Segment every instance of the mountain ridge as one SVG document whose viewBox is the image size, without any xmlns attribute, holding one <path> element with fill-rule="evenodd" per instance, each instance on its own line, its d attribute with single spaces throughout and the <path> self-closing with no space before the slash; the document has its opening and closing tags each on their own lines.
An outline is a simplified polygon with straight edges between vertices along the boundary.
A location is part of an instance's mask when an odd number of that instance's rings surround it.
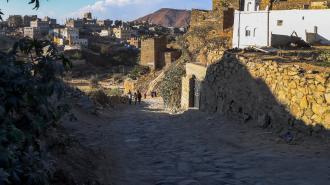
<svg viewBox="0 0 330 185">
<path fill-rule="evenodd" d="M 176 28 L 184 27 L 188 27 L 190 22 L 191 15 L 191 11 L 189 10 L 177 9 L 167 8 L 163 8 L 159 10 L 145 16 L 139 18 L 134 21 L 137 22 L 148 22 L 166 27 L 178 27 Z"/>
</svg>

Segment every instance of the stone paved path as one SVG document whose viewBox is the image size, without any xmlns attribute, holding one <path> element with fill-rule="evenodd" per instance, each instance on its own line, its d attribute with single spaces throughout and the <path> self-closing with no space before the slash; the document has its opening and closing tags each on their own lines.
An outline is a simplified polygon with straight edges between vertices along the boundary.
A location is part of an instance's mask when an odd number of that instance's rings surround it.
<svg viewBox="0 0 330 185">
<path fill-rule="evenodd" d="M 143 105 L 126 107 L 104 113 L 97 119 L 91 118 L 84 114 L 78 115 L 80 121 L 66 124 L 66 128 L 72 132 L 81 144 L 93 150 L 102 160 L 98 161 L 98 168 L 93 170 L 103 184 L 120 185 L 330 185 L 330 152 L 329 147 L 322 145 L 315 139 L 299 145 L 290 145 L 279 142 L 275 136 L 264 130 L 229 121 L 220 116 L 214 117 L 195 111 L 177 115 L 171 115 L 161 110 L 161 103 L 157 100 L 149 100 Z"/>
</svg>

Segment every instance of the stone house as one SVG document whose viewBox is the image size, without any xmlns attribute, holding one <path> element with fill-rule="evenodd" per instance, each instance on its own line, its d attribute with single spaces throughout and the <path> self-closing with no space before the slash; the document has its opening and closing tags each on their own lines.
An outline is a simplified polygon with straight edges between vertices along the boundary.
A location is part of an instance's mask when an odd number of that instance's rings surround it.
<svg viewBox="0 0 330 185">
<path fill-rule="evenodd" d="M 178 50 L 172 49 L 167 49 L 164 54 L 165 60 L 165 67 L 169 67 L 172 63 L 179 59 L 182 53 Z"/>
<path fill-rule="evenodd" d="M 131 38 L 127 40 L 127 42 L 130 46 L 134 46 L 135 48 L 139 48 L 140 50 L 141 46 L 141 39 L 136 37 L 131 37 Z"/>
<path fill-rule="evenodd" d="M 37 28 L 43 36 L 44 35 L 48 35 L 50 29 L 50 25 L 48 21 L 45 21 L 39 20 L 38 19 L 30 22 L 30 27 L 35 28 Z"/>
<path fill-rule="evenodd" d="M 15 27 L 15 28 L 23 26 L 23 19 L 21 15 L 9 15 L 8 20 L 7 18 L 8 27 Z"/>
<path fill-rule="evenodd" d="M 131 29 L 127 27 L 119 27 L 117 28 L 113 28 L 113 32 L 112 30 L 114 37 L 115 35 L 115 38 L 123 40 L 125 40 L 125 41 L 131 38 L 132 36 L 133 34 L 134 36 L 134 31 Z"/>
<path fill-rule="evenodd" d="M 150 38 L 142 40 L 141 45 L 141 56 L 140 65 L 147 66 L 152 70 L 162 69 L 165 65 L 165 58 L 164 53 L 166 50 L 167 45 L 167 41 L 165 37 L 160 37 L 156 38 Z"/>
</svg>

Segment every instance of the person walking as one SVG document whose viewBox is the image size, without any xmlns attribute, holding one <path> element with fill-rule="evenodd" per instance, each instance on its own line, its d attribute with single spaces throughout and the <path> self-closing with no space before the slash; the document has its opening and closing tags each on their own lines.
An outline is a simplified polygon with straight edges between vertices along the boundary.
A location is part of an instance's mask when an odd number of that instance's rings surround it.
<svg viewBox="0 0 330 185">
<path fill-rule="evenodd" d="M 132 93 L 129 89 L 128 95 L 128 99 L 129 103 L 130 106 L 132 104 L 132 100 L 133 96 L 132 98 Z"/>
<path fill-rule="evenodd" d="M 138 98 L 137 96 L 137 93 L 135 92 L 133 96 L 134 102 L 136 106 Z"/>
<path fill-rule="evenodd" d="M 138 103 L 141 104 L 142 95 L 140 91 L 137 91 L 137 93 Z"/>
</svg>

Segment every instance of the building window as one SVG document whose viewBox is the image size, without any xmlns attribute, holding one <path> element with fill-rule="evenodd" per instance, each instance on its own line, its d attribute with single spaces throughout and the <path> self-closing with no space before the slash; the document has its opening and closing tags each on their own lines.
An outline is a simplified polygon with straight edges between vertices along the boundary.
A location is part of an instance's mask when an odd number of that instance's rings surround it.
<svg viewBox="0 0 330 185">
<path fill-rule="evenodd" d="M 250 6 L 252 6 L 252 2 L 248 2 L 247 5 L 247 11 L 250 11 Z"/>
<path fill-rule="evenodd" d="M 277 20 L 277 26 L 282 26 L 283 24 L 283 20 Z"/>
<path fill-rule="evenodd" d="M 245 30 L 245 35 L 246 37 L 250 37 L 251 33 L 251 31 L 249 30 Z"/>
</svg>

